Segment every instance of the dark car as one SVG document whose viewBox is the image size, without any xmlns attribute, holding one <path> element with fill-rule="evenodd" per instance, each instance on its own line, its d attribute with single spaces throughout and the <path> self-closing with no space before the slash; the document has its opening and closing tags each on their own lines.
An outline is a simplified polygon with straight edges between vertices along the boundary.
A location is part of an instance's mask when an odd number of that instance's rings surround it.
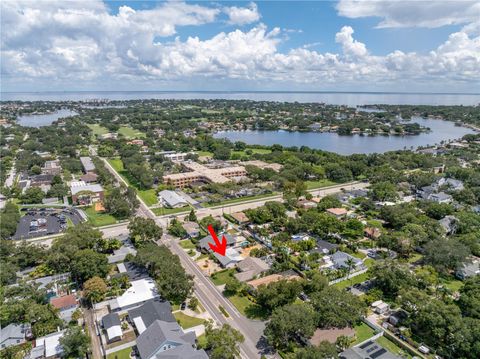
<svg viewBox="0 0 480 359">
<path fill-rule="evenodd" d="M 181 305 L 180 309 L 183 310 L 187 309 L 186 308 L 186 302 L 183 302 Z"/>
</svg>

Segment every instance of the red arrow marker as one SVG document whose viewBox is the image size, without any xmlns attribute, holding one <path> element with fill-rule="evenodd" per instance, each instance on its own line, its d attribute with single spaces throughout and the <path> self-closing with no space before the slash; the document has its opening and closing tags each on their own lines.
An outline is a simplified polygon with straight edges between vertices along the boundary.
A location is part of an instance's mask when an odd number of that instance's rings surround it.
<svg viewBox="0 0 480 359">
<path fill-rule="evenodd" d="M 212 226 L 213 225 L 208 225 L 208 227 L 207 228 L 211 236 L 215 242 L 215 244 L 211 243 L 208 243 L 211 249 L 215 252 L 223 256 L 225 256 L 226 250 L 226 245 L 227 245 L 225 236 L 222 236 L 222 240 L 221 244 L 220 242 Z"/>
</svg>

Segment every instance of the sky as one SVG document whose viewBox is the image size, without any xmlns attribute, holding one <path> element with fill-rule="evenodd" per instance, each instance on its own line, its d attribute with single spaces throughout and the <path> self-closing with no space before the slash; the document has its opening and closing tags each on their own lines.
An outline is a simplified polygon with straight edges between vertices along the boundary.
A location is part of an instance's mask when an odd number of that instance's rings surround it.
<svg viewBox="0 0 480 359">
<path fill-rule="evenodd" d="M 1 38 L 1 91 L 170 91 L 347 91 L 480 93 L 480 1 L 352 0 L 326 1 L 263 1 L 251 2 L 229 1 L 119 1 L 84 0 L 4 0 L 0 2 Z"/>
</svg>

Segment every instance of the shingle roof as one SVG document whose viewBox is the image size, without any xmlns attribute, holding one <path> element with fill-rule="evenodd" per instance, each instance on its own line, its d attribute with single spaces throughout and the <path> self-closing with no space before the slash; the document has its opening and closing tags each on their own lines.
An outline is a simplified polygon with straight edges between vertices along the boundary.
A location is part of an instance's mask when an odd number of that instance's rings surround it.
<svg viewBox="0 0 480 359">
<path fill-rule="evenodd" d="M 121 324 L 119 317 L 117 313 L 110 313 L 108 314 L 102 318 L 103 327 L 106 329 L 108 329 L 115 326 L 120 326 Z"/>
<path fill-rule="evenodd" d="M 210 248 L 208 244 L 209 243 L 215 244 L 215 242 L 211 236 L 212 235 L 208 235 L 200 240 L 199 244 L 201 248 L 208 250 L 210 250 Z M 235 244 L 236 240 L 237 239 L 233 236 L 229 234 L 224 234 L 222 235 L 218 234 L 218 237 L 221 242 L 223 236 L 225 236 L 227 243 L 227 245 L 230 245 Z"/>
<path fill-rule="evenodd" d="M 208 358 L 204 352 L 195 350 L 193 346 L 195 342 L 195 332 L 184 333 L 180 326 L 175 322 L 167 322 L 156 320 L 137 338 L 137 346 L 141 359 L 160 358 L 196 359 L 197 358 Z M 168 349 L 154 356 L 153 356 L 167 340 L 174 348 Z M 181 349 L 181 346 L 186 347 Z"/>
<path fill-rule="evenodd" d="M 160 298 L 155 298 L 157 299 L 150 300 L 141 306 L 137 308 L 128 311 L 128 315 L 132 321 L 136 318 L 141 318 L 142 321 L 145 328 L 147 328 L 156 320 L 160 320 L 166 322 L 174 322 L 176 321 L 174 317 L 171 312 L 172 308 L 169 302 L 165 301 Z"/>
<path fill-rule="evenodd" d="M 80 160 L 82 164 L 85 171 L 86 172 L 93 171 L 95 170 L 95 166 L 93 163 L 91 158 L 89 157 L 80 157 Z"/>
<path fill-rule="evenodd" d="M 168 206 L 174 207 L 180 205 L 187 205 L 188 203 L 185 199 L 174 191 L 166 190 L 161 191 L 157 194 L 166 202 Z"/>
</svg>

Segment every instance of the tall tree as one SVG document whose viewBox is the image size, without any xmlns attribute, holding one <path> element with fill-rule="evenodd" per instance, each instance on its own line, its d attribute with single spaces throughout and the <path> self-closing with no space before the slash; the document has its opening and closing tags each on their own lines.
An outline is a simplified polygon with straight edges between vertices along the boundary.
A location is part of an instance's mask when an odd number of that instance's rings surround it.
<svg viewBox="0 0 480 359">
<path fill-rule="evenodd" d="M 239 344 L 244 343 L 244 337 L 239 331 L 233 328 L 228 324 L 223 324 L 221 328 L 213 328 L 212 323 L 207 323 L 205 332 L 207 343 L 206 348 L 210 350 L 210 359 L 236 359 L 240 354 Z"/>
<path fill-rule="evenodd" d="M 68 358 L 84 358 L 88 352 L 90 348 L 90 338 L 85 334 L 81 328 L 77 326 L 74 326 L 67 329 L 63 336 L 60 338 L 59 342 L 63 349 L 63 357 Z"/>
</svg>

